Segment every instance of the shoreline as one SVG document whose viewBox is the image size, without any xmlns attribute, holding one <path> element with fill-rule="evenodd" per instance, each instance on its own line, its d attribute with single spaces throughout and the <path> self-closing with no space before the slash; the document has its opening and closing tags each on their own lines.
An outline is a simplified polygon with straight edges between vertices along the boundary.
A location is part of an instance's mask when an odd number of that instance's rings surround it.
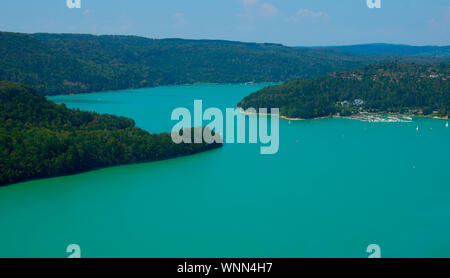
<svg viewBox="0 0 450 278">
<path fill-rule="evenodd" d="M 369 116 L 388 117 L 408 117 L 413 118 L 411 117 L 422 118 L 427 118 L 441 120 L 449 120 L 448 116 L 444 117 L 429 115 L 423 115 L 401 114 L 393 114 L 379 113 L 376 113 L 372 114 L 357 114 L 349 116 L 337 116 L 337 115 L 314 118 L 309 119 L 297 118 L 290 118 L 286 116 L 278 115 L 279 118 L 284 120 L 295 121 L 319 120 L 323 119 L 348 118 L 365 117 Z M 273 115 L 269 113 L 249 112 L 245 110 L 241 107 L 238 107 L 240 111 L 241 114 L 248 115 L 262 115 L 271 116 Z"/>
<path fill-rule="evenodd" d="M 324 117 L 308 119 L 296 118 L 290 118 L 286 116 L 277 115 L 273 115 L 269 113 L 250 112 L 249 112 L 240 107 L 237 108 L 239 109 L 241 114 L 248 115 L 260 115 L 273 116 L 277 116 L 281 119 L 292 121 L 301 121 L 312 120 L 316 120 L 329 118 L 331 117 Z"/>
<path fill-rule="evenodd" d="M 145 160 L 128 163 L 121 163 L 113 165 L 98 167 L 93 168 L 79 171 L 75 171 L 66 173 L 62 173 L 50 176 L 44 177 L 36 177 L 28 179 L 16 181 L 16 182 L 0 185 L 0 189 L 25 184 L 42 180 L 48 180 L 55 179 L 72 176 L 81 175 L 89 173 L 113 168 L 130 166 L 137 165 L 158 163 L 163 162 L 200 155 L 210 152 L 219 150 L 224 146 L 223 145 L 209 149 L 196 152 L 189 154 L 181 155 L 155 160 Z"/>
<path fill-rule="evenodd" d="M 87 92 L 68 93 L 56 94 L 51 95 L 41 94 L 45 97 L 69 96 L 76 95 L 97 94 L 104 93 L 108 93 L 120 91 L 133 90 L 149 89 L 162 87 L 179 86 L 183 86 L 206 85 L 249 85 L 264 84 L 268 84 L 268 86 L 270 86 L 274 84 L 281 84 L 282 82 L 283 81 L 278 81 L 276 82 L 247 82 L 225 83 L 220 83 L 204 82 L 190 83 L 176 84 L 158 85 L 146 87 L 129 88 L 123 89 L 107 90 Z"/>
<path fill-rule="evenodd" d="M 44 95 L 45 98 L 52 97 L 92 94 L 110 93 L 113 92 L 127 90 L 135 90 L 148 89 L 169 86 L 182 86 L 205 85 L 237 85 L 241 84 L 245 85 L 264 84 L 270 84 L 281 83 L 279 82 L 248 82 L 226 83 L 208 83 L 199 82 L 195 83 L 176 84 L 166 85 L 159 85 L 148 87 L 133 88 L 114 90 L 110 90 L 91 92 L 70 93 L 66 94 L 48 95 Z M 449 120 L 449 116 L 442 117 L 438 116 L 428 115 L 401 114 L 374 113 L 368 114 L 358 114 L 347 116 L 336 116 L 338 115 L 320 117 L 307 119 L 301 118 L 292 118 L 282 115 L 278 115 L 280 119 L 291 121 L 321 120 L 322 119 L 344 118 L 348 118 L 368 116 L 395 117 L 419 117 L 436 119 L 441 120 Z M 246 111 L 239 107 L 241 113 L 245 115 L 264 115 L 271 116 L 272 114 L 268 113 L 262 114 L 258 112 L 254 113 Z"/>
</svg>

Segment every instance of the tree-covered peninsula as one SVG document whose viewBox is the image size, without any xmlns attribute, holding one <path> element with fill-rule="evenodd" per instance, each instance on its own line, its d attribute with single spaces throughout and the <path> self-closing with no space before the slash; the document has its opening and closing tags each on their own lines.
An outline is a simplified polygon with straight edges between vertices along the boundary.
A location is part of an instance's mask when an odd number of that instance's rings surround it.
<svg viewBox="0 0 450 278">
<path fill-rule="evenodd" d="M 36 178 L 41 178 L 81 172 L 98 168 L 122 164 L 161 160 L 200 152 L 219 147 L 222 144 L 174 144 L 169 133 L 157 134 L 152 134 L 135 127 L 134 121 L 127 118 L 68 109 L 63 105 L 57 105 L 36 94 L 33 88 L 16 83 L 1 81 L 0 89 L 0 186 Z"/>
<path fill-rule="evenodd" d="M 327 76 L 309 79 L 294 80 L 277 86 L 270 86 L 248 96 L 237 105 L 244 109 L 251 108 L 280 108 L 280 115 L 289 118 L 309 119 L 336 115 L 347 116 L 365 113 L 395 113 L 413 115 L 432 115 L 448 117 L 450 106 L 450 90 L 449 86 L 450 72 L 450 63 L 423 64 L 400 62 L 384 62 L 359 69 L 336 72 Z"/>
</svg>

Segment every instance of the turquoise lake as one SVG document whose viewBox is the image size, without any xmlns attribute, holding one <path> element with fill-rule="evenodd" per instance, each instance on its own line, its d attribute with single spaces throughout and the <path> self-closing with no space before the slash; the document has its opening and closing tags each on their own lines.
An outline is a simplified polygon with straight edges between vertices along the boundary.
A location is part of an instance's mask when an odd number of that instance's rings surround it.
<svg viewBox="0 0 450 278">
<path fill-rule="evenodd" d="M 0 257 L 67 257 L 66 247 L 73 243 L 80 245 L 82 257 L 369 257 L 366 248 L 369 244 L 379 244 L 382 257 L 450 257 L 450 129 L 445 126 L 447 121 L 415 117 L 411 123 L 372 123 L 349 119 L 329 119 L 305 121 L 280 121 L 280 148 L 276 155 L 261 155 L 258 144 L 228 144 L 217 150 L 171 160 L 108 168 L 76 175 L 33 181 L 0 188 Z M 137 126 L 153 133 L 170 131 L 176 122 L 170 120 L 172 110 L 178 107 L 192 108 L 194 99 L 203 99 L 203 107 L 233 108 L 244 97 L 269 84 L 206 85 L 174 86 L 91 94 L 48 97 L 57 103 L 65 103 L 67 107 L 131 117 Z"/>
</svg>

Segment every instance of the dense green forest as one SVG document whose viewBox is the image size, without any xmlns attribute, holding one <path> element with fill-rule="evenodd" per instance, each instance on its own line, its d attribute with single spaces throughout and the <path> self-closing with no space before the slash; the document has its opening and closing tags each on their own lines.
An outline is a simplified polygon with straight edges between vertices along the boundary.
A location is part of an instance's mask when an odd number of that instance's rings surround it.
<svg viewBox="0 0 450 278">
<path fill-rule="evenodd" d="M 174 144 L 169 133 L 157 134 L 150 134 L 143 130 L 136 128 L 133 120 L 127 118 L 68 109 L 63 105 L 58 105 L 46 100 L 44 96 L 37 95 L 33 88 L 15 83 L 2 81 L 0 85 L 0 185 L 8 184 L 35 178 L 41 178 L 73 173 L 114 165 L 167 159 L 179 156 L 192 154 L 220 147 L 222 144 Z"/>
<path fill-rule="evenodd" d="M 334 71 L 355 68 L 377 61 L 390 60 L 395 57 L 383 55 L 359 55 L 346 53 L 340 50 L 330 49 L 295 48 L 274 44 L 264 44 L 223 41 L 168 39 L 158 40 L 132 36 L 95 36 L 91 35 L 27 34 L 0 32 L 0 79 L 23 83 L 34 87 L 39 94 L 51 95 L 73 93 L 80 93 L 181 84 L 204 83 L 276 82 L 324 75 Z M 405 58 L 420 61 L 427 61 L 434 58 L 415 58 Z"/>
<path fill-rule="evenodd" d="M 450 90 L 449 86 L 450 72 L 450 63 L 426 64 L 421 64 L 401 62 L 386 62 L 367 66 L 361 69 L 336 72 L 327 76 L 310 79 L 304 79 L 287 82 L 281 85 L 268 87 L 250 95 L 241 101 L 238 106 L 246 109 L 251 107 L 256 108 L 280 108 L 280 114 L 285 117 L 306 119 L 330 116 L 337 114 L 344 116 L 354 115 L 362 112 L 385 113 L 399 113 L 415 115 L 428 115 L 433 114 L 443 116 L 448 116 L 450 107 Z"/>
<path fill-rule="evenodd" d="M 323 48 L 327 48 L 338 49 L 349 53 L 360 54 L 392 54 L 413 56 L 432 57 L 450 57 L 450 46 L 416 46 L 406 45 L 390 44 L 376 43 L 374 44 L 363 44 L 357 45 L 322 47 Z"/>
</svg>

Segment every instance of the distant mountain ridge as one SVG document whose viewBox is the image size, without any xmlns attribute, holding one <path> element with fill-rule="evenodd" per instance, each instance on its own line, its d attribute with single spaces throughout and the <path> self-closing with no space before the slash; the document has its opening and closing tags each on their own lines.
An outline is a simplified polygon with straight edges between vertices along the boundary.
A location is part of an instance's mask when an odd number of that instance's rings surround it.
<svg viewBox="0 0 450 278">
<path fill-rule="evenodd" d="M 39 94 L 49 95 L 92 92 L 182 84 L 207 83 L 277 82 L 303 78 L 322 76 L 335 71 L 356 68 L 375 62 L 398 59 L 402 60 L 406 59 L 421 62 L 434 61 L 432 57 L 416 57 L 388 55 L 359 55 L 345 52 L 338 49 L 321 49 L 288 47 L 277 44 L 266 44 L 213 40 L 151 39 L 134 36 L 102 36 L 75 34 L 28 34 L 0 32 L 0 79 L 26 84 L 34 87 Z"/>
<path fill-rule="evenodd" d="M 357 67 L 367 63 L 367 59 L 335 50 L 297 49 L 278 45 L 209 40 L 163 39 L 159 40 L 133 36 L 103 36 L 68 34 L 38 34 L 0 33 L 0 79 L 23 83 L 35 87 L 38 93 L 48 95 L 74 93 L 80 93 L 170 85 L 200 83 L 228 83 L 280 81 L 326 74 L 335 70 Z"/>
<path fill-rule="evenodd" d="M 450 57 L 450 46 L 413 46 L 409 45 L 393 44 L 376 43 L 374 44 L 369 44 L 351 45 L 341 46 L 319 47 L 313 47 L 319 49 L 338 49 L 349 53 L 358 54 L 381 54 L 404 55 L 414 56 L 435 57 L 443 57 L 447 58 Z"/>
</svg>

